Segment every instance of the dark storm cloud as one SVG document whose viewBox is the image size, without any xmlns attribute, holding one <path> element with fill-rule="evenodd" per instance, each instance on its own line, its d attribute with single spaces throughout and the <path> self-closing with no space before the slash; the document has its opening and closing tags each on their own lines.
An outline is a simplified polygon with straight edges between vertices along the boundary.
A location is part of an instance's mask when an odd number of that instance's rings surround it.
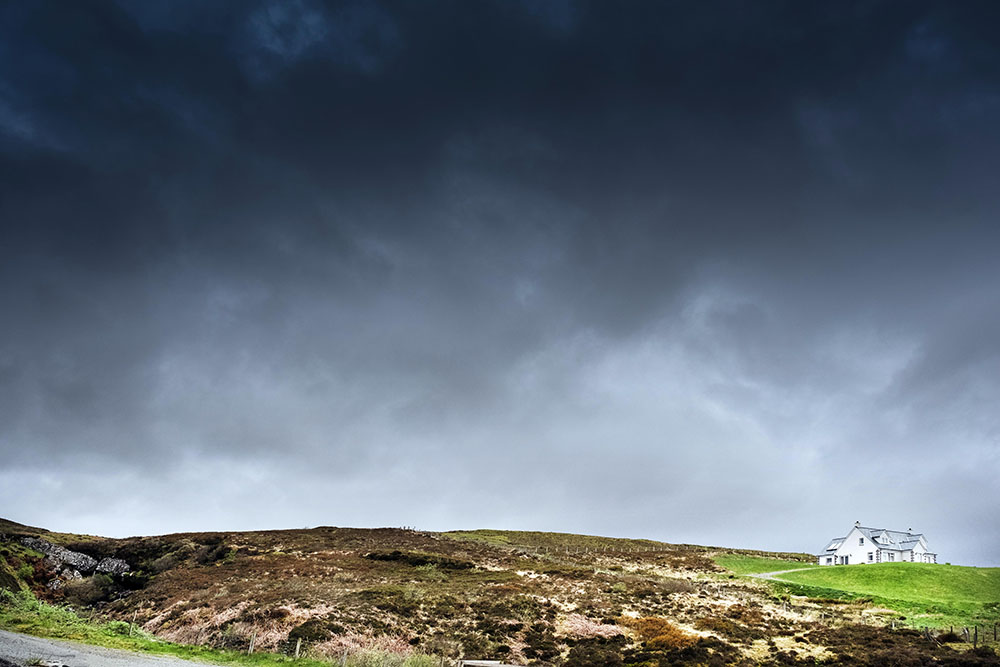
<svg viewBox="0 0 1000 667">
<path fill-rule="evenodd" d="M 45 507 L 42 498 L 74 489 L 102 509 L 63 518 L 54 510 L 15 519 L 117 533 L 204 527 L 330 523 L 416 523 L 434 527 L 487 524 L 657 536 L 680 540 L 810 550 L 852 520 L 921 526 L 966 560 L 984 561 L 997 545 L 950 527 L 954 511 L 985 517 L 1000 441 L 997 419 L 1000 312 L 994 263 L 1000 57 L 989 29 L 998 17 L 990 4 L 861 3 L 848 5 L 665 3 L 618 7 L 602 3 L 328 3 L 304 1 L 246 3 L 12 3 L 0 9 L 0 264 L 0 420 L 5 508 Z M 162 497 L 210 495 L 204 526 L 188 526 L 186 504 L 164 510 Z"/>
</svg>

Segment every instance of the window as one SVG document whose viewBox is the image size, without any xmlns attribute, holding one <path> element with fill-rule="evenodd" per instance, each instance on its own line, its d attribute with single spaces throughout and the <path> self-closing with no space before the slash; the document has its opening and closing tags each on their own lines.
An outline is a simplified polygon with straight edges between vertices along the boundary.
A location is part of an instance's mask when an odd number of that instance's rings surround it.
<svg viewBox="0 0 1000 667">
<path fill-rule="evenodd" d="M 860 537 L 858 542 L 859 546 L 865 545 L 864 544 L 864 538 L 862 537 Z"/>
<path fill-rule="evenodd" d="M 892 563 L 895 559 L 895 554 L 892 552 L 888 552 L 887 555 L 887 561 Z"/>
<path fill-rule="evenodd" d="M 826 557 L 826 563 L 827 565 L 831 565 L 833 563 L 833 559 L 832 557 L 828 557 L 827 559 Z"/>
<path fill-rule="evenodd" d="M 867 556 L 868 558 L 868 562 L 873 562 L 874 558 L 874 553 L 872 552 L 868 552 Z"/>
</svg>

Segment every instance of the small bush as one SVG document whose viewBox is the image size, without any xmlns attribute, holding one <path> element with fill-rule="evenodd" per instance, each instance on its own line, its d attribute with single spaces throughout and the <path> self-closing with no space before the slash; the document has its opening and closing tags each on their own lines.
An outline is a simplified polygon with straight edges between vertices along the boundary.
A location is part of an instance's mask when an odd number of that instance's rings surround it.
<svg viewBox="0 0 1000 667">
<path fill-rule="evenodd" d="M 417 567 L 431 565 L 448 570 L 460 570 L 473 569 L 474 564 L 468 561 L 459 560 L 437 555 L 414 552 L 403 552 L 396 550 L 389 552 L 373 552 L 365 554 L 364 558 L 371 560 L 398 562 Z"/>
<path fill-rule="evenodd" d="M 228 546 L 223 543 L 218 543 L 213 545 L 205 545 L 197 549 L 194 553 L 194 558 L 197 563 L 203 565 L 208 565 L 217 562 L 226 558 L 231 551 Z"/>
<path fill-rule="evenodd" d="M 153 560 L 150 564 L 150 569 L 155 573 L 161 573 L 174 568 L 182 562 L 183 557 L 175 551 Z"/>
<path fill-rule="evenodd" d="M 561 651 L 549 626 L 540 622 L 532 625 L 523 637 L 527 647 L 522 650 L 525 657 L 541 661 L 550 661 L 559 657 Z"/>
<path fill-rule="evenodd" d="M 68 582 L 64 588 L 66 601 L 80 605 L 89 606 L 107 599 L 113 583 L 110 577 L 100 574 L 87 578 Z"/>
<path fill-rule="evenodd" d="M 652 648 L 663 649 L 679 649 L 688 647 L 694 645 L 699 638 L 675 626 L 669 628 L 665 628 L 660 634 L 648 641 L 648 645 Z"/>
<path fill-rule="evenodd" d="M 745 606 L 741 604 L 731 605 L 726 613 L 730 617 L 738 620 L 750 625 L 758 625 L 762 623 L 764 619 L 763 612 L 759 609 Z"/>
<path fill-rule="evenodd" d="M 735 624 L 730 620 L 714 616 L 706 616 L 695 620 L 695 626 L 700 629 L 719 634 L 727 635 L 732 633 Z"/>
<path fill-rule="evenodd" d="M 292 641 L 301 639 L 305 642 L 317 642 L 326 640 L 335 635 L 340 634 L 346 631 L 345 627 L 326 619 L 313 618 L 308 620 L 292 629 L 287 638 Z"/>
<path fill-rule="evenodd" d="M 688 647 L 697 642 L 698 637 L 679 628 L 667 619 L 660 617 L 645 617 L 637 619 L 623 619 L 623 624 L 633 629 L 642 641 L 646 642 L 651 648 L 662 649 L 676 649 Z"/>
<path fill-rule="evenodd" d="M 609 646 L 593 643 L 579 643 L 571 649 L 565 663 L 566 667 L 616 667 L 624 664 L 622 658 L 620 648 L 615 646 Z"/>
<path fill-rule="evenodd" d="M 116 582 L 122 589 L 129 590 L 140 590 L 146 587 L 150 580 L 150 574 L 139 571 L 127 572 L 117 576 Z"/>
<path fill-rule="evenodd" d="M 686 579 L 680 578 L 666 578 L 661 582 L 660 589 L 661 592 L 670 594 L 677 593 L 692 593 L 697 590 L 696 586 Z"/>
<path fill-rule="evenodd" d="M 122 621 L 110 621 L 104 626 L 108 633 L 115 635 L 126 636 L 130 634 L 130 624 Z"/>
</svg>

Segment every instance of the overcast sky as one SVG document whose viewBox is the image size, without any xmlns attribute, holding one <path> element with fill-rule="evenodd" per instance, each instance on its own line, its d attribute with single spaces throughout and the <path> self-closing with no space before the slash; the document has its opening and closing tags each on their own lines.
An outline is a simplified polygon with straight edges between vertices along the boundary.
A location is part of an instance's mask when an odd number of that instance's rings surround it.
<svg viewBox="0 0 1000 667">
<path fill-rule="evenodd" d="M 329 525 L 552 530 L 814 553 L 854 524 L 924 532 L 943 562 L 1000 565 L 1000 52 L 996 38 L 1000 6 L 992 2 L 578 2 L 571 0 L 391 2 L 8 2 L 0 10 L 0 516 L 53 529 L 109 535 Z"/>
</svg>

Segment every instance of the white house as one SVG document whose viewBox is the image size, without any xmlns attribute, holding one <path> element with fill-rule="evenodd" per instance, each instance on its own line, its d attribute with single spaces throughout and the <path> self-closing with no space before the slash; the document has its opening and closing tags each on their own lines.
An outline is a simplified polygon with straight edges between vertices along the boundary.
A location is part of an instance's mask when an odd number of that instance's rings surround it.
<svg viewBox="0 0 1000 667">
<path fill-rule="evenodd" d="M 819 565 L 839 565 L 896 562 L 912 562 L 937 563 L 937 554 L 929 551 L 925 537 L 908 529 L 906 532 L 877 528 L 862 527 L 857 521 L 854 526 L 846 536 L 832 539 L 822 552 L 817 555 Z"/>
</svg>

